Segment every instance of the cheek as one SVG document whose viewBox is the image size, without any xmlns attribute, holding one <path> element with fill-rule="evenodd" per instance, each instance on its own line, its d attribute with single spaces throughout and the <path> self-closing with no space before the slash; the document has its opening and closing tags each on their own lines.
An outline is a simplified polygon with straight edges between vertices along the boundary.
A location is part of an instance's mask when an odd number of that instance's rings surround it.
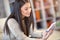
<svg viewBox="0 0 60 40">
<path fill-rule="evenodd" d="M 25 16 L 27 12 L 26 11 L 22 9 L 21 11 L 22 15 L 24 15 Z"/>
<path fill-rule="evenodd" d="M 22 12 L 26 14 L 28 12 L 26 10 L 22 10 L 24 11 Z"/>
<path fill-rule="evenodd" d="M 26 13 L 26 12 L 24 8 L 21 8 L 21 13 Z"/>
</svg>

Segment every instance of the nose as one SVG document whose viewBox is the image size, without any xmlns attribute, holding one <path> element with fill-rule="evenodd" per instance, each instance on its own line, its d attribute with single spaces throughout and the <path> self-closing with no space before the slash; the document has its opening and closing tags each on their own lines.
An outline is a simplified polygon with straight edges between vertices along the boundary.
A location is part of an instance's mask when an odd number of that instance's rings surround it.
<svg viewBox="0 0 60 40">
<path fill-rule="evenodd" d="M 31 12 L 31 8 L 27 11 L 30 13 Z"/>
</svg>

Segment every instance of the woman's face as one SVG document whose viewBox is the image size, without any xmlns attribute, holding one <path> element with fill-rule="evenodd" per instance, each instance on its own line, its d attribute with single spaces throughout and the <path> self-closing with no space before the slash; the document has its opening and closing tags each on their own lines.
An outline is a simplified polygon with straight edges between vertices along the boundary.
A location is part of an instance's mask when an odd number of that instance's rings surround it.
<svg viewBox="0 0 60 40">
<path fill-rule="evenodd" d="M 27 17 L 29 17 L 31 12 L 31 8 L 30 3 L 25 3 L 21 8 L 21 10 L 22 16 Z"/>
</svg>

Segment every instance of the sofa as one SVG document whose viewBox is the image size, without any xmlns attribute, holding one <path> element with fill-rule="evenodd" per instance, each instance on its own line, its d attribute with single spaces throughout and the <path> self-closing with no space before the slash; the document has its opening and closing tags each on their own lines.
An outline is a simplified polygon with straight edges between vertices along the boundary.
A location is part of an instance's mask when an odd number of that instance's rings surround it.
<svg viewBox="0 0 60 40">
<path fill-rule="evenodd" d="M 6 18 L 1 18 L 0 21 L 0 40 L 2 40 L 3 34 L 4 22 L 5 24 Z"/>
</svg>

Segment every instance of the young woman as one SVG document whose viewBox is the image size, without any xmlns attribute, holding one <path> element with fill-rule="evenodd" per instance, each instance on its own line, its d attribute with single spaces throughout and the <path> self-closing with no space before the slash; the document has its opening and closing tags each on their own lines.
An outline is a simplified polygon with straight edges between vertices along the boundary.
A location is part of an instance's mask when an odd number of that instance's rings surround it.
<svg viewBox="0 0 60 40">
<path fill-rule="evenodd" d="M 4 27 L 4 37 L 3 37 L 3 40 L 47 40 L 47 39 L 50 35 L 52 33 L 52 30 L 47 33 L 45 31 L 44 34 L 42 34 L 43 36 L 42 39 L 31 38 L 29 36 L 30 35 L 30 27 L 31 29 L 34 29 L 34 22 L 33 22 L 33 16 L 32 16 L 31 6 L 30 6 L 30 3 L 29 0 L 16 0 L 13 6 L 14 6 L 13 12 L 11 14 L 7 19 L 5 24 L 5 27 Z M 31 27 L 32 27 L 32 28 Z"/>
</svg>

